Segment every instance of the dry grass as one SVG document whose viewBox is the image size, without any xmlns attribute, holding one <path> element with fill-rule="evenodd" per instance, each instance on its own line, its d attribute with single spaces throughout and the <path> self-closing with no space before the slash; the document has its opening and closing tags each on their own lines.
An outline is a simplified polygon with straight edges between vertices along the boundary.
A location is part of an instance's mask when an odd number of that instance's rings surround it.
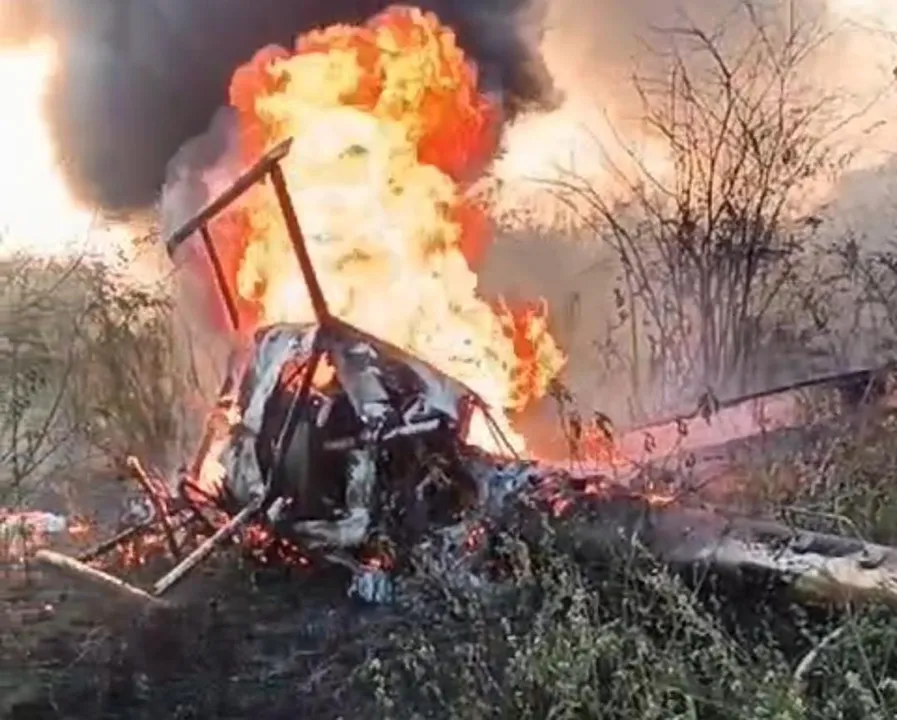
<svg viewBox="0 0 897 720">
<path fill-rule="evenodd" d="M 292 578 L 260 586 L 264 576 L 239 567 L 199 586 L 201 600 L 175 615 L 132 621 L 96 617 L 96 607 L 75 597 L 60 605 L 85 612 L 28 623 L 14 612 L 0 634 L 0 689 L 15 687 L 18 696 L 0 707 L 12 717 L 212 718 L 225 717 L 541 718 L 858 720 L 891 718 L 897 711 L 897 628 L 892 615 L 877 610 L 835 615 L 792 607 L 776 591 L 752 599 L 737 588 L 689 584 L 646 558 L 609 558 L 600 567 L 577 564 L 548 539 L 528 549 L 532 571 L 491 594 L 463 594 L 432 581 L 399 609 L 361 610 L 348 604 L 342 589 Z M 783 83 L 769 104 L 763 67 L 784 78 L 797 71 L 791 60 L 799 39 L 787 37 L 783 55 L 766 53 L 766 37 L 759 27 L 745 79 L 733 85 L 730 64 L 710 38 L 693 28 L 688 36 L 715 60 L 717 83 L 702 100 L 683 56 L 658 92 L 677 91 L 648 104 L 648 118 L 667 131 L 677 164 L 672 205 L 658 206 L 648 176 L 635 181 L 635 206 L 624 215 L 589 188 L 574 188 L 591 200 L 594 233 L 610 238 L 625 270 L 616 318 L 606 318 L 623 348 L 602 345 L 599 352 L 626 358 L 620 375 L 607 380 L 632 388 L 633 413 L 702 386 L 738 377 L 737 386 L 748 386 L 749 361 L 772 347 L 783 324 L 792 346 L 807 347 L 808 333 L 826 334 L 796 274 L 787 212 L 803 178 L 826 165 L 829 155 L 801 120 L 801 105 Z M 104 270 L 86 265 L 43 267 L 25 261 L 5 267 L 0 292 L 0 449 L 8 474 L 0 488 L 0 504 L 26 502 L 62 469 L 134 452 L 169 471 L 189 438 L 191 401 L 208 395 L 167 291 L 118 286 Z M 796 448 L 792 457 L 755 468 L 742 481 L 747 496 L 770 511 L 795 504 L 848 517 L 859 534 L 896 543 L 897 484 L 893 483 L 897 424 L 887 418 Z M 47 599 L 26 588 L 18 599 L 8 588 L 1 606 L 14 609 Z M 877 287 L 896 275 L 888 257 L 871 260 Z M 719 162 L 719 148 L 730 145 L 750 160 L 745 164 Z M 887 305 L 891 294 L 858 292 L 861 303 Z M 782 127 L 782 117 L 796 117 L 795 126 Z M 83 489 L 84 481 L 52 484 Z M 671 104 L 686 115 L 662 113 Z"/>
<path fill-rule="evenodd" d="M 644 557 L 611 559 L 597 568 L 575 563 L 549 544 L 531 549 L 534 575 L 517 583 L 500 601 L 452 597 L 447 610 L 406 617 L 386 648 L 374 653 L 351 677 L 375 696 L 382 717 L 732 718 L 891 718 L 897 711 L 897 626 L 890 611 L 876 608 L 843 613 L 795 606 L 777 589 L 745 588 L 708 581 L 695 586 Z M 839 521 L 800 518 L 803 525 L 849 533 L 887 543 L 896 543 L 897 485 L 893 480 L 897 423 L 884 417 L 859 430 L 855 426 L 795 451 L 792 457 L 755 469 L 744 487 L 772 513 L 795 507 L 823 514 L 838 514 Z"/>
<path fill-rule="evenodd" d="M 307 717 L 346 717 L 360 713 L 383 718 L 482 718 L 505 717 L 600 718 L 887 718 L 897 711 L 894 652 L 897 630 L 891 616 L 878 611 L 832 616 L 790 606 L 775 594 L 751 600 L 724 587 L 692 587 L 646 558 L 608 561 L 600 567 L 581 566 L 553 547 L 549 538 L 544 545 L 528 547 L 533 572 L 491 595 L 469 595 L 435 584 L 422 588 L 411 604 L 396 610 L 363 611 L 348 605 L 341 593 L 295 579 L 260 587 L 249 568 L 227 570 L 200 594 L 206 598 L 177 616 L 136 622 L 95 617 L 87 601 L 49 599 L 61 609 L 51 619 L 11 613 L 3 637 L 0 685 L 15 688 L 18 717 L 291 717 L 302 708 Z M 65 302 L 45 301 L 28 312 L 7 313 L 8 328 L 18 319 L 28 330 L 29 361 L 49 380 L 33 388 L 31 412 L 45 415 L 60 373 L 68 380 L 62 409 L 55 418 L 81 442 L 113 455 L 134 450 L 152 455 L 181 427 L 178 400 L 191 384 L 174 341 L 171 307 L 161 297 L 130 291 L 117 296 L 97 269 L 81 268 L 71 273 L 33 269 L 35 287 L 46 287 L 47 277 L 65 280 Z M 798 449 L 793 457 L 756 471 L 745 483 L 769 508 L 795 503 L 848 516 L 864 535 L 883 541 L 897 541 L 893 520 L 897 507 L 894 473 L 897 424 L 887 418 Z M 844 629 L 816 655 L 802 683 L 793 680 L 798 664 L 836 628 Z M 17 601 L 9 588 L 3 607 L 33 609 L 34 590 L 21 590 Z M 73 364 L 59 348 L 75 347 Z"/>
<path fill-rule="evenodd" d="M 208 394 L 206 365 L 200 371 L 196 362 L 204 360 L 189 343 L 189 330 L 174 310 L 167 278 L 137 286 L 122 282 L 111 269 L 82 260 L 43 262 L 17 257 L 4 263 L 0 306 L 0 448 L 4 477 L 0 493 L 0 505 L 27 505 L 36 494 L 60 489 L 54 478 L 83 475 L 82 486 L 98 473 L 114 471 L 125 456 L 132 453 L 170 473 L 190 442 L 196 419 L 202 416 Z"/>
</svg>

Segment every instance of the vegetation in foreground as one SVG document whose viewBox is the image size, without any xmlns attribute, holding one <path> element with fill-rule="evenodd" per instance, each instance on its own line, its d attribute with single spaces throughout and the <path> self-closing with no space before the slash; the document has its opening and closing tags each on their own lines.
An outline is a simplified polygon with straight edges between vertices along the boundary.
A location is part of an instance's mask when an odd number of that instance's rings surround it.
<svg viewBox="0 0 897 720">
<path fill-rule="evenodd" d="M 0 584 L 0 713 L 15 718 L 383 717 L 388 718 L 775 718 L 780 719 L 891 718 L 897 711 L 897 624 L 885 609 L 837 613 L 795 607 L 773 589 L 754 598 L 731 584 L 685 582 L 644 557 L 610 558 L 599 567 L 584 565 L 555 549 L 549 541 L 528 549 L 528 571 L 490 594 L 467 595 L 429 581 L 402 608 L 358 608 L 345 599 L 341 584 L 274 576 L 228 562 L 195 585 L 196 601 L 177 613 L 138 619 L 97 612 L 96 603 L 70 592 L 66 597 L 9 573 Z M 887 351 L 897 338 L 893 301 L 897 266 L 889 253 L 864 254 L 852 237 L 829 249 L 816 241 L 818 222 L 795 223 L 803 191 L 821 176 L 838 173 L 844 155 L 828 140 L 841 125 L 837 98 L 808 93 L 800 66 L 822 39 L 799 28 L 779 35 L 760 26 L 733 57 L 718 34 L 694 28 L 679 33 L 679 53 L 656 81 L 638 80 L 647 120 L 669 144 L 674 177 L 657 179 L 638 167 L 628 189 L 633 201 L 620 208 L 575 177 L 556 187 L 619 262 L 620 287 L 608 287 L 619 316 L 598 321 L 576 303 L 569 341 L 590 322 L 610 325 L 585 363 L 632 402 L 632 415 L 651 415 L 709 383 L 725 395 L 769 378 L 773 364 L 805 366 L 808 347 L 836 367 L 861 333 Z M 0 306 L 0 506 L 96 507 L 116 493 L 97 476 L 133 452 L 162 467 L 171 461 L 169 451 L 189 442 L 190 411 L 209 391 L 167 293 L 117 285 L 104 270 L 81 264 L 49 268 L 23 259 L 1 269 Z M 893 419 L 881 418 L 795 449 L 792 456 L 739 474 L 740 489 L 769 512 L 794 505 L 849 518 L 858 533 L 881 542 L 897 542 L 897 428 Z M 857 305 L 846 330 L 831 310 Z"/>
<path fill-rule="evenodd" d="M 3 585 L 0 643 L 0 710 L 12 718 L 296 717 L 468 718 L 535 717 L 568 718 L 890 718 L 897 710 L 897 624 L 887 609 L 867 609 L 844 613 L 796 607 L 775 589 L 745 588 L 712 581 L 689 583 L 640 554 L 585 566 L 554 547 L 549 537 L 542 546 L 527 546 L 526 570 L 495 592 L 467 594 L 425 579 L 399 608 L 361 608 L 346 599 L 340 578 L 302 578 L 246 566 L 232 556 L 191 585 L 193 600 L 178 612 L 144 618 L 97 611 L 96 601 L 8 574 Z M 74 424 L 72 437 L 113 457 L 133 450 L 153 454 L 160 426 L 181 426 L 164 412 L 175 390 L 161 372 L 181 361 L 165 331 L 172 308 L 126 293 L 110 304 L 102 278 L 84 268 L 74 285 L 88 300 L 103 287 L 85 331 L 66 338 L 77 353 L 91 352 L 90 362 L 72 366 L 59 417 Z M 880 542 L 897 542 L 896 420 L 884 415 L 794 448 L 793 455 L 741 473 L 739 481 L 752 504 L 773 513 L 785 505 L 848 516 L 862 535 Z M 73 478 L 49 483 L 46 471 L 62 469 L 50 453 L 49 465 L 19 480 L 32 491 L 52 495 L 61 486 L 76 502 L 114 484 Z M 52 382 L 35 382 L 21 417 L 44 417 Z M 160 392 L 134 395 L 128 382 L 156 382 Z M 46 353 L 53 343 L 31 337 L 28 346 Z M 41 443 L 24 444 L 34 453 Z"/>
<path fill-rule="evenodd" d="M 552 546 L 550 538 L 541 546 L 527 546 L 526 571 L 495 591 L 471 594 L 424 579 L 399 608 L 362 608 L 345 599 L 339 578 L 305 578 L 242 566 L 233 556 L 193 586 L 194 600 L 177 612 L 141 618 L 97 614 L 97 607 L 75 595 L 59 602 L 56 615 L 5 629 L 0 674 L 17 678 L 15 702 L 4 708 L 13 717 L 81 718 L 234 717 L 353 717 L 361 714 L 386 718 L 778 718 L 890 718 L 897 710 L 897 626 L 890 611 L 879 607 L 843 613 L 794 605 L 774 588 L 744 587 L 707 579 L 695 585 L 642 557 L 609 558 L 599 566 L 580 564 Z M 829 467 L 838 484 L 813 489 L 811 501 L 828 509 L 859 508 L 855 517 L 873 520 L 867 529 L 884 541 L 897 541 L 891 518 L 897 497 L 878 474 L 874 488 L 860 486 L 864 473 L 894 467 L 894 428 L 882 428 L 880 437 L 861 448 L 846 442 L 831 453 Z M 866 508 L 872 494 L 879 507 L 870 514 Z"/>
</svg>

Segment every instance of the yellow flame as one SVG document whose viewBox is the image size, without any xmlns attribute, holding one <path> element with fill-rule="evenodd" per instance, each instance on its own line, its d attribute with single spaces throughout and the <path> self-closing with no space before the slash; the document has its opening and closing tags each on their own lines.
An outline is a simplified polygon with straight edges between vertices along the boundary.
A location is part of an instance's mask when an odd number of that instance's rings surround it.
<svg viewBox="0 0 897 720">
<path fill-rule="evenodd" d="M 341 47 L 357 37 L 353 28 L 336 26 L 296 43 L 319 43 L 325 51 L 305 52 L 244 68 L 236 75 L 231 95 L 243 110 L 247 138 L 260 131 L 269 144 L 292 137 L 292 148 L 282 165 L 323 290 L 333 314 L 423 359 L 476 391 L 490 408 L 500 429 L 515 449 L 525 450 L 525 439 L 513 429 L 510 416 L 543 394 L 566 360 L 548 331 L 544 306 L 515 312 L 484 300 L 478 293 L 478 278 L 465 253 L 465 188 L 457 177 L 477 173 L 493 151 L 489 126 L 498 116 L 477 92 L 476 81 L 450 31 L 419 11 L 393 8 L 372 21 L 361 50 Z M 315 318 L 270 191 L 261 189 L 247 196 L 248 241 L 235 279 L 239 295 L 257 306 L 262 324 Z M 484 448 L 501 451 L 483 418 L 473 418 L 471 439 Z"/>
</svg>

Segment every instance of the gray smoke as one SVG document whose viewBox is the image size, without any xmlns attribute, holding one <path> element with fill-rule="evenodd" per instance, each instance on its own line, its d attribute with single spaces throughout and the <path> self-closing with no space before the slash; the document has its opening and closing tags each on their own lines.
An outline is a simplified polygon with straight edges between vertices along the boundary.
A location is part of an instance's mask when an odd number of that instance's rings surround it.
<svg viewBox="0 0 897 720">
<path fill-rule="evenodd" d="M 205 132 L 217 109 L 226 103 L 228 83 L 234 70 L 261 48 L 272 43 L 290 46 L 298 33 L 337 22 L 358 23 L 393 3 L 377 0 L 0 0 L 0 38 L 8 41 L 41 30 L 49 30 L 61 43 L 61 64 L 48 98 L 48 111 L 70 184 L 80 200 L 111 210 L 125 210 L 152 204 L 165 180 L 167 163 L 188 139 Z M 456 30 L 461 44 L 479 66 L 486 88 L 501 93 L 510 114 L 524 107 L 549 105 L 556 99 L 550 77 L 537 49 L 544 15 L 540 0 L 423 0 L 414 4 L 435 12 Z"/>
</svg>

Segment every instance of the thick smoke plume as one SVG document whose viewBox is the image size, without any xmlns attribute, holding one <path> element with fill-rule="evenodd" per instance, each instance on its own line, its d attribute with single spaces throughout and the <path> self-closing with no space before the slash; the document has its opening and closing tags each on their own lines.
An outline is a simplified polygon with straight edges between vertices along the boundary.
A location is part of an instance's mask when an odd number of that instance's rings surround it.
<svg viewBox="0 0 897 720">
<path fill-rule="evenodd" d="M 266 44 L 290 45 L 297 34 L 319 25 L 360 22 L 392 3 L 378 0 L 25 0 L 1 0 L 0 11 L 8 39 L 47 30 L 61 42 L 61 66 L 50 93 L 48 110 L 70 183 L 81 200 L 113 211 L 150 205 L 165 180 L 167 163 L 186 140 L 205 131 L 217 109 L 226 103 L 228 83 L 234 70 Z M 423 0 L 414 4 L 434 11 L 457 31 L 460 43 L 477 62 L 486 87 L 501 93 L 510 114 L 524 106 L 549 105 L 555 100 L 551 80 L 537 50 L 543 13 L 536 0 Z"/>
<path fill-rule="evenodd" d="M 166 180 L 166 165 L 187 140 L 205 132 L 218 108 L 226 103 L 228 83 L 234 70 L 267 44 L 290 45 L 296 35 L 311 28 L 336 22 L 359 23 L 393 2 L 386 0 L 29 0 L 0 0 L 0 43 L 48 31 L 61 43 L 60 69 L 48 98 L 48 111 L 71 187 L 82 202 L 108 210 L 129 209 L 151 205 Z M 457 32 L 461 44 L 479 66 L 485 89 L 501 93 L 510 117 L 531 108 L 544 110 L 558 104 L 564 95 L 571 124 L 587 120 L 597 106 L 623 124 L 638 109 L 629 80 L 633 60 L 651 54 L 644 44 L 654 29 L 696 22 L 702 25 L 732 25 L 746 17 L 735 9 L 743 0 L 422 0 L 412 3 L 435 12 Z M 847 0 L 797 0 L 800 6 L 842 4 Z M 558 144 L 554 138 L 527 151 L 536 154 Z M 784 6 L 788 0 L 753 0 L 759 6 Z"/>
<path fill-rule="evenodd" d="M 0 41 L 14 41 L 44 30 L 62 41 L 60 70 L 49 99 L 50 116 L 72 187 L 84 201 L 112 210 L 153 205 L 163 191 L 162 226 L 170 230 L 240 169 L 226 162 L 234 153 L 231 115 L 225 107 L 228 86 L 233 70 L 268 43 L 290 45 L 296 35 L 314 26 L 364 20 L 393 3 L 383 0 L 0 0 Z M 663 71 L 670 63 L 667 29 L 697 24 L 737 54 L 738 33 L 753 31 L 748 5 L 774 26 L 787 26 L 791 21 L 817 23 L 832 37 L 815 51 L 809 83 L 843 98 L 846 113 L 860 109 L 892 84 L 897 61 L 897 9 L 891 0 L 421 0 L 412 3 L 434 11 L 457 31 L 461 45 L 478 64 L 485 88 L 501 94 L 513 124 L 506 127 L 506 155 L 494 169 L 513 212 L 537 207 L 530 197 L 525 204 L 507 187 L 552 175 L 559 164 L 584 174 L 599 187 L 609 178 L 596 144 L 608 152 L 642 138 L 643 110 L 631 79 L 633 71 Z M 588 368 L 594 365 L 594 331 L 572 322 L 577 307 L 589 308 L 584 324 L 598 325 L 615 314 L 611 292 L 617 268 L 591 232 L 551 227 L 536 237 L 530 223 L 517 232 L 520 243 L 504 237 L 481 275 L 485 292 L 547 297 L 564 332 L 565 348 Z M 846 223 L 873 248 L 889 237 L 897 214 L 890 190 L 894 185 L 894 93 L 882 97 L 854 123 L 863 155 L 827 194 L 838 208 L 823 228 L 838 236 Z M 549 193 L 549 217 L 558 205 Z M 647 164 L 653 158 L 650 145 L 643 154 Z"/>
</svg>

